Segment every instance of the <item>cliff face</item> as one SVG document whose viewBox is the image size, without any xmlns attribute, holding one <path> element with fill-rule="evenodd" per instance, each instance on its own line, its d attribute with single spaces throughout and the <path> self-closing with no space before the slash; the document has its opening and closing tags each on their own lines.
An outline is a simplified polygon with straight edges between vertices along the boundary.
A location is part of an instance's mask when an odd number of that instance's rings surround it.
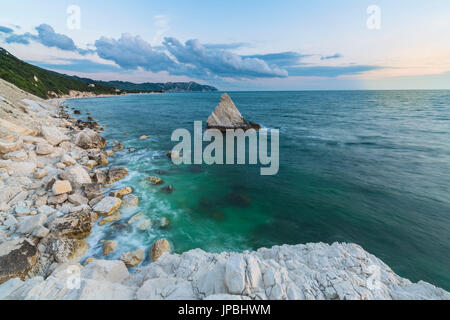
<svg viewBox="0 0 450 320">
<path fill-rule="evenodd" d="M 139 202 L 130 186 L 104 197 L 105 182 L 114 183 L 129 172 L 121 167 L 94 169 L 98 165 L 107 166 L 107 156 L 113 155 L 113 150 L 103 151 L 106 141 L 98 135 L 99 125 L 93 121 L 85 122 L 69 117 L 63 108 L 33 96 L 0 79 L 0 299 L 450 299 L 450 293 L 424 282 L 413 283 L 396 275 L 387 265 L 355 244 L 313 244 L 264 248 L 253 252 L 212 254 L 198 249 L 180 254 L 169 254 L 170 244 L 162 239 L 157 241 L 152 248 L 140 249 L 123 254 L 120 259 L 115 261 L 87 259 L 84 267 L 78 263 L 89 247 L 84 239 L 91 231 L 99 216 L 104 216 L 98 223 L 106 223 L 120 219 L 120 208 L 122 201 L 128 205 Z M 154 261 L 130 274 L 127 268 L 138 265 L 151 254 Z M 116 241 L 105 241 L 103 252 L 116 249 Z"/>
<path fill-rule="evenodd" d="M 414 283 L 395 274 L 387 265 L 355 244 L 335 243 L 331 246 L 323 243 L 290 246 L 276 246 L 270 249 L 263 248 L 253 252 L 234 253 L 228 252 L 217 254 L 207 253 L 199 249 L 189 251 L 180 255 L 164 253 L 158 260 L 130 274 L 122 261 L 95 260 L 83 267 L 78 264 L 62 265 L 46 279 L 38 277 L 23 282 L 17 279 L 12 279 L 0 286 L 0 299 L 208 299 L 232 300 L 269 299 L 450 299 L 450 293 L 424 282 Z"/>
</svg>

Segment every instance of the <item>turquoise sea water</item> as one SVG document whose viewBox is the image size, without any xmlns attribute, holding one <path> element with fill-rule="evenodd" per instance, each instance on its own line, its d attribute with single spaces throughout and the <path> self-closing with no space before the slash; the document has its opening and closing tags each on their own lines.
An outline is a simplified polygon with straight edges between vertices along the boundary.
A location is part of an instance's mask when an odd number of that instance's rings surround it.
<svg viewBox="0 0 450 320">
<path fill-rule="evenodd" d="M 91 248 L 87 256 L 101 257 L 101 239 L 116 239 L 119 243 L 117 251 L 109 257 L 116 258 L 126 251 L 138 248 L 148 249 L 157 238 L 164 237 L 171 241 L 176 252 L 197 248 L 213 251 L 253 249 L 280 244 L 345 241 L 357 243 L 384 261 L 397 273 L 414 281 L 424 280 L 450 290 L 450 91 L 335 91 L 331 92 L 230 92 L 230 96 L 245 117 L 266 127 L 280 129 L 280 170 L 276 176 L 259 176 L 259 166 L 240 165 L 176 166 L 164 155 L 176 144 L 169 139 L 175 128 L 193 129 L 193 120 L 205 121 L 219 101 L 221 93 L 176 93 L 70 100 L 67 105 L 82 110 L 81 118 L 86 118 L 87 111 L 102 125 L 107 126 L 103 134 L 110 144 L 116 139 L 128 147 L 136 148 L 135 152 L 119 151 L 109 164 L 125 166 L 131 171 L 127 178 L 117 183 L 115 187 L 131 185 L 140 199 L 140 208 L 122 210 L 122 219 L 110 226 L 96 226 L 89 240 Z M 135 212 L 142 212 L 152 220 L 153 227 L 140 232 L 126 223 Z M 160 186 L 150 186 L 141 179 L 155 174 L 176 189 L 172 194 L 163 193 Z M 168 229 L 158 228 L 160 217 L 168 217 L 172 223 Z M 140 135 L 150 135 L 148 140 L 139 140 Z"/>
</svg>

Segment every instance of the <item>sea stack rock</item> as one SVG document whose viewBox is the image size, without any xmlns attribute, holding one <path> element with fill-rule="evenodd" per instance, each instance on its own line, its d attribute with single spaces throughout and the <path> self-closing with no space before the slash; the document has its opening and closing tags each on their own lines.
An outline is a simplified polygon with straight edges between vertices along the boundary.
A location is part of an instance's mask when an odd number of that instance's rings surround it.
<svg viewBox="0 0 450 320">
<path fill-rule="evenodd" d="M 247 122 L 237 108 L 228 94 L 224 93 L 221 97 L 221 101 L 207 120 L 207 129 L 218 129 L 224 131 L 227 129 L 241 129 L 246 130 L 252 128 L 257 130 L 261 128 L 258 124 Z"/>
</svg>

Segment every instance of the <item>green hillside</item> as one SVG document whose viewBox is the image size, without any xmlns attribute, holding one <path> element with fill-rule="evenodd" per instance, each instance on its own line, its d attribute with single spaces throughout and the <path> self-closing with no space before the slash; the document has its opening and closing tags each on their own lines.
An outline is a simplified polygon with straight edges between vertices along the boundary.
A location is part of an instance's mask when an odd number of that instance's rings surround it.
<svg viewBox="0 0 450 320">
<path fill-rule="evenodd" d="M 54 96 L 50 92 L 56 93 L 57 95 L 68 94 L 70 89 L 79 91 L 92 92 L 96 94 L 115 94 L 115 89 L 111 87 L 100 85 L 95 85 L 95 87 L 90 87 L 88 83 L 70 78 L 66 76 L 31 65 L 17 58 L 4 49 L 0 47 L 0 78 L 1 78 L 15 85 L 23 90 L 33 94 L 42 98 L 49 98 Z"/>
<path fill-rule="evenodd" d="M 197 92 L 214 91 L 218 91 L 215 87 L 199 84 L 195 82 L 142 83 L 138 84 L 130 82 L 116 81 L 100 81 L 61 74 L 56 72 L 43 69 L 25 62 L 19 59 L 4 49 L 0 47 L 0 78 L 5 80 L 28 92 L 45 99 L 68 94 L 70 90 L 86 92 L 91 92 L 97 94 L 116 94 L 116 88 L 123 92 L 133 93 L 142 92 L 176 92 L 193 91 Z"/>
</svg>

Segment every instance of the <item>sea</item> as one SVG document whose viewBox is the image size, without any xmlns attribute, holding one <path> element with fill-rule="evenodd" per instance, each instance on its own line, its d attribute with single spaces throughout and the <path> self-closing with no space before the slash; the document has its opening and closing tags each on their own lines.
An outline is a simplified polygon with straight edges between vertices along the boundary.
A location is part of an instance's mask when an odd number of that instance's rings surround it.
<svg viewBox="0 0 450 320">
<path fill-rule="evenodd" d="M 166 154 L 178 143 L 171 140 L 172 131 L 182 128 L 193 131 L 194 120 L 205 122 L 220 100 L 221 92 L 142 94 L 112 97 L 71 99 L 65 104 L 82 112 L 77 117 L 86 120 L 87 113 L 106 129 L 101 133 L 108 141 L 108 149 L 115 141 L 123 144 L 124 150 L 116 152 L 109 165 L 125 166 L 130 172 L 126 178 L 105 189 L 105 194 L 124 186 L 131 186 L 140 200 L 139 207 L 121 208 L 121 219 L 113 223 L 95 227 L 87 240 L 90 248 L 85 257 L 102 258 L 103 240 L 117 240 L 117 250 L 108 255 L 106 259 L 118 259 L 122 253 L 139 248 L 145 249 L 145 264 L 151 263 L 149 248 L 157 239 L 167 238 L 176 254 L 197 248 L 210 252 L 255 250 L 261 247 L 289 244 L 348 242 L 356 243 L 388 264 L 396 273 L 413 281 L 424 280 L 450 291 L 450 91 L 285 91 L 281 92 L 227 92 L 245 118 L 266 128 L 279 130 L 279 172 L 275 175 L 260 175 L 261 165 L 197 165 L 174 165 Z M 128 222 L 138 212 L 149 221 L 144 229 Z M 147 183 L 147 176 L 159 176 L 165 183 L 155 186 Z M 162 188 L 173 186 L 170 194 Z M 139 139 L 146 134 L 149 139 Z"/>
</svg>

